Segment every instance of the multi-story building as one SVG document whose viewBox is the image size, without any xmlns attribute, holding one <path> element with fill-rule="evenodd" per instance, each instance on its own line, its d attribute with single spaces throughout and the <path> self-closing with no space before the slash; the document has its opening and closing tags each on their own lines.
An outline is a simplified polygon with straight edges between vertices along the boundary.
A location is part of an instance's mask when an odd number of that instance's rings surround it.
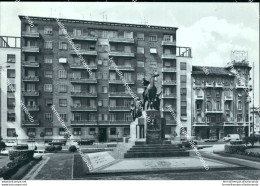
<svg viewBox="0 0 260 186">
<path fill-rule="evenodd" d="M 251 107 L 250 109 L 251 115 L 250 120 L 252 128 L 254 127 L 254 132 L 256 135 L 260 135 L 260 108 L 256 107 Z M 253 133 L 253 128 L 252 131 Z"/>
<path fill-rule="evenodd" d="M 193 66 L 192 69 L 192 120 L 192 131 L 193 135 L 202 137 L 203 138 L 208 138 L 212 136 L 216 136 L 219 139 L 229 134 L 239 134 L 243 137 L 248 135 L 250 131 L 249 124 L 249 116 L 250 112 L 249 108 L 250 98 L 248 94 L 253 87 L 249 84 L 251 68 L 247 60 L 239 61 L 233 60 L 231 64 L 226 67 L 211 67 Z"/>
<path fill-rule="evenodd" d="M 142 81 L 144 77 L 149 80 L 153 72 L 157 71 L 161 75 L 156 80 L 156 85 L 162 93 L 161 109 L 167 124 L 166 128 L 167 134 L 180 134 L 180 126 L 177 126 L 166 106 L 171 105 L 181 120 L 184 127 L 190 132 L 190 96 L 191 48 L 176 46 L 176 27 L 167 27 L 105 22 L 64 19 L 60 19 L 78 50 L 93 71 L 91 76 L 81 62 L 54 18 L 38 17 L 30 17 L 33 21 L 35 26 L 31 28 L 24 16 L 20 16 L 21 23 L 22 47 L 22 99 L 30 110 L 31 115 L 35 118 L 35 122 L 30 122 L 26 116 L 22 113 L 22 125 L 29 136 L 34 135 L 38 139 L 41 132 L 45 132 L 45 139 L 64 138 L 64 129 L 50 108 L 53 104 L 64 120 L 74 138 L 89 139 L 95 138 L 100 141 L 110 141 L 129 135 L 132 118 L 130 114 L 130 105 L 133 99 L 126 89 L 109 60 L 112 57 L 131 89 L 142 99 L 143 86 Z"/>
<path fill-rule="evenodd" d="M 1 133 L 1 137 L 5 140 L 11 139 L 15 139 L 13 134 L 16 133 L 18 137 L 23 138 L 24 132 L 21 127 L 20 121 L 21 117 L 20 106 L 20 101 L 21 93 L 20 95 L 21 86 L 20 79 L 21 65 L 20 63 L 21 59 L 21 55 L 20 38 L 18 37 L 4 36 L 0 36 L 0 115 Z"/>
</svg>

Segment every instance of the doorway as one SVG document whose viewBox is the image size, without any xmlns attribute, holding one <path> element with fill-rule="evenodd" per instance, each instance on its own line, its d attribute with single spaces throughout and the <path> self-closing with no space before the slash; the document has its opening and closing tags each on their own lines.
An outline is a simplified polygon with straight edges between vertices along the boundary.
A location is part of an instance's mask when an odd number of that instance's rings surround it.
<svg viewBox="0 0 260 186">
<path fill-rule="evenodd" d="M 106 142 L 107 140 L 107 129 L 105 128 L 99 128 L 99 142 Z"/>
</svg>

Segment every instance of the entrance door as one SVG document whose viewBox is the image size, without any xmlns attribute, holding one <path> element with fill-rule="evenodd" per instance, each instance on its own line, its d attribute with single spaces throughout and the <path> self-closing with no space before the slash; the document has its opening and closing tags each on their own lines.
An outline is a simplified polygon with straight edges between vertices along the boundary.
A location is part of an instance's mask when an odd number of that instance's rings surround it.
<svg viewBox="0 0 260 186">
<path fill-rule="evenodd" d="M 210 136 L 210 128 L 207 128 L 207 138 L 211 137 Z"/>
<path fill-rule="evenodd" d="M 107 139 L 107 129 L 105 128 L 99 128 L 99 142 L 105 142 Z"/>
<path fill-rule="evenodd" d="M 216 130 L 216 136 L 219 141 L 219 137 L 220 135 L 219 136 L 220 131 L 218 127 Z"/>
</svg>

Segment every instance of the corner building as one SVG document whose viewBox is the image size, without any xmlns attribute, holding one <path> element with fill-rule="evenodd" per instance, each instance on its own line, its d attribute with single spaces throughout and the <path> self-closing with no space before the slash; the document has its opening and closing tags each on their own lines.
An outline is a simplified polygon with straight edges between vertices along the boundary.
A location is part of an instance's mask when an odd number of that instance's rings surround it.
<svg viewBox="0 0 260 186">
<path fill-rule="evenodd" d="M 112 57 L 131 89 L 142 99 L 143 86 L 141 81 L 145 77 L 148 81 L 154 71 L 160 74 L 155 83 L 158 88 L 158 92 L 162 91 L 162 98 L 161 105 L 162 115 L 166 120 L 166 137 L 177 133 L 177 137 L 181 137 L 180 130 L 166 106 L 171 105 L 176 112 L 178 117 L 189 134 L 191 134 L 191 114 L 190 110 L 191 104 L 190 98 L 191 94 L 190 86 L 191 82 L 190 74 L 192 66 L 191 61 L 191 47 L 177 47 L 176 42 L 176 34 L 177 28 L 173 27 L 150 26 L 144 25 L 64 19 L 60 19 L 81 54 L 92 70 L 92 75 L 90 75 L 79 59 L 72 47 L 64 36 L 62 29 L 58 25 L 56 19 L 41 17 L 30 17 L 35 26 L 31 28 L 24 16 L 20 16 L 21 23 L 22 51 L 22 99 L 30 110 L 30 114 L 35 118 L 35 122 L 31 123 L 22 111 L 22 125 L 28 136 L 34 136 L 39 140 L 41 131 L 45 133 L 45 140 L 64 139 L 64 130 L 51 109 L 52 104 L 64 120 L 71 132 L 73 139 L 94 139 L 101 142 L 120 140 L 124 137 L 129 137 L 132 118 L 130 114 L 130 104 L 134 101 L 109 61 Z"/>
</svg>

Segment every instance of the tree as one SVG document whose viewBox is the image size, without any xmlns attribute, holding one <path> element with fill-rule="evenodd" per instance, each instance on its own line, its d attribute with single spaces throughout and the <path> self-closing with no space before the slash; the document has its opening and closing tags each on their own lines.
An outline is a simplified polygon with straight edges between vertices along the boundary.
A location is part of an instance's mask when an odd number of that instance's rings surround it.
<svg viewBox="0 0 260 186">
<path fill-rule="evenodd" d="M 18 140 L 17 139 L 18 135 L 15 131 L 13 134 L 13 138 L 14 136 L 16 138 L 16 142 L 18 146 Z"/>
</svg>

